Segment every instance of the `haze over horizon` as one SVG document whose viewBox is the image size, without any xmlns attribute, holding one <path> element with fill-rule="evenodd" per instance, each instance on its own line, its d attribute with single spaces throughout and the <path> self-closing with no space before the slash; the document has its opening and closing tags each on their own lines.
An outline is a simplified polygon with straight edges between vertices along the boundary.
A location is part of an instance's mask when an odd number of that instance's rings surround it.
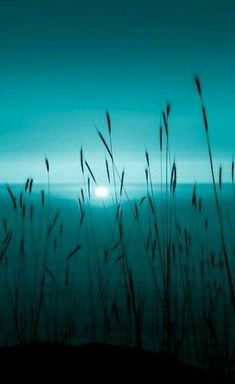
<svg viewBox="0 0 235 384">
<path fill-rule="evenodd" d="M 160 116 L 167 102 L 171 103 L 170 131 L 172 157 L 176 158 L 179 182 L 210 181 L 210 175 L 199 101 L 193 81 L 194 74 L 199 74 L 202 82 L 205 102 L 208 112 L 211 140 L 217 168 L 221 162 L 225 169 L 223 176 L 225 181 L 230 179 L 232 158 L 235 146 L 234 124 L 235 86 L 233 71 L 235 64 L 235 3 L 231 1 L 178 0 L 174 1 L 140 0 L 99 1 L 89 0 L 0 0 L 1 62 L 0 66 L 1 118 L 0 132 L 1 136 L 0 147 L 1 181 L 23 182 L 30 175 L 38 182 L 46 181 L 44 159 L 46 154 L 50 162 L 52 182 L 70 182 L 79 179 L 79 151 L 82 144 L 87 158 L 98 178 L 103 182 L 105 175 L 104 150 L 97 136 L 95 125 L 106 134 L 105 112 L 109 111 L 112 119 L 115 153 L 120 172 L 125 165 L 128 181 L 137 182 L 144 180 L 144 151 L 148 149 L 151 159 L 159 161 L 159 150 L 158 135 Z M 159 180 L 159 164 L 155 163 L 156 179 Z"/>
</svg>

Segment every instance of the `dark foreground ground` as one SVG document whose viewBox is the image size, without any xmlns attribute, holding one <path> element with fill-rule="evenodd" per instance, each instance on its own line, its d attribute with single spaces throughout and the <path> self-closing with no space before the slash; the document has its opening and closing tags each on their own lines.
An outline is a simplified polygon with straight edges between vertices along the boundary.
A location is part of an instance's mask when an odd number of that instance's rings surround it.
<svg viewBox="0 0 235 384">
<path fill-rule="evenodd" d="M 8 377 L 15 374 L 20 379 L 28 379 L 32 382 L 42 379 L 66 379 L 66 382 L 85 382 L 89 379 L 102 382 L 125 381 L 135 381 L 139 379 L 153 383 L 198 383 L 229 383 L 233 381 L 222 379 L 218 374 L 202 371 L 169 357 L 149 351 L 141 351 L 130 348 L 112 346 L 101 344 L 88 344 L 80 346 L 74 346 L 58 343 L 36 343 L 34 344 L 2 348 L 0 350 L 0 372 L 7 373 Z"/>
</svg>

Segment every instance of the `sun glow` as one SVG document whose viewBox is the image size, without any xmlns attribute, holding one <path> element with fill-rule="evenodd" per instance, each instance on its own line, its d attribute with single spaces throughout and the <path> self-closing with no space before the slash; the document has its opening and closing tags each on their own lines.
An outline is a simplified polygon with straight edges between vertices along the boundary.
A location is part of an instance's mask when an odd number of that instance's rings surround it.
<svg viewBox="0 0 235 384">
<path fill-rule="evenodd" d="M 104 187 L 105 186 L 102 186 L 98 187 L 95 189 L 95 193 L 96 197 L 101 198 L 106 198 L 109 194 L 109 192 L 108 188 Z"/>
</svg>

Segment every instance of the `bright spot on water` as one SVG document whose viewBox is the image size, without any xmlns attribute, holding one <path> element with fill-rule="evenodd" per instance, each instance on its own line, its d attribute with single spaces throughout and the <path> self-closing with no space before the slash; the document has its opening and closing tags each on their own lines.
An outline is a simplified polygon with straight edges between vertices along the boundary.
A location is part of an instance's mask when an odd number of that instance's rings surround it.
<svg viewBox="0 0 235 384">
<path fill-rule="evenodd" d="M 109 192 L 108 188 L 101 186 L 99 188 L 98 186 L 95 190 L 95 193 L 96 197 L 101 198 L 106 198 L 108 196 Z"/>
</svg>

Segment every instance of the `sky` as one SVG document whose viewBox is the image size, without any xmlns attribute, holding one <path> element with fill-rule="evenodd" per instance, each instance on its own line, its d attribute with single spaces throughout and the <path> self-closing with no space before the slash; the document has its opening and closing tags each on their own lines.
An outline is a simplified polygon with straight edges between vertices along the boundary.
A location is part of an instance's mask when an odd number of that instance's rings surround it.
<svg viewBox="0 0 235 384">
<path fill-rule="evenodd" d="M 205 138 L 201 120 L 200 106 L 193 81 L 194 74 L 199 74 L 203 85 L 205 103 L 207 107 L 212 146 L 217 168 L 221 162 L 225 170 L 225 178 L 229 179 L 230 165 L 235 146 L 235 75 L 235 2 L 231 0 L 171 0 L 0 0 L 0 49 L 1 53 L 0 68 L 0 181 L 22 182 L 29 176 L 34 177 L 37 183 L 46 180 L 44 160 L 46 154 L 50 162 L 51 176 L 53 182 L 70 182 L 79 179 L 79 151 L 82 144 L 86 158 L 99 179 L 103 180 L 105 172 L 104 163 L 104 149 L 97 136 L 95 125 L 106 135 L 105 112 L 109 111 L 112 121 L 115 157 L 120 170 L 124 166 L 130 183 L 144 180 L 144 152 L 147 147 L 157 178 L 159 174 L 159 150 L 158 133 L 161 113 L 168 101 L 171 105 L 170 130 L 171 155 L 176 159 L 179 182 L 206 181 L 210 180 Z"/>
</svg>

